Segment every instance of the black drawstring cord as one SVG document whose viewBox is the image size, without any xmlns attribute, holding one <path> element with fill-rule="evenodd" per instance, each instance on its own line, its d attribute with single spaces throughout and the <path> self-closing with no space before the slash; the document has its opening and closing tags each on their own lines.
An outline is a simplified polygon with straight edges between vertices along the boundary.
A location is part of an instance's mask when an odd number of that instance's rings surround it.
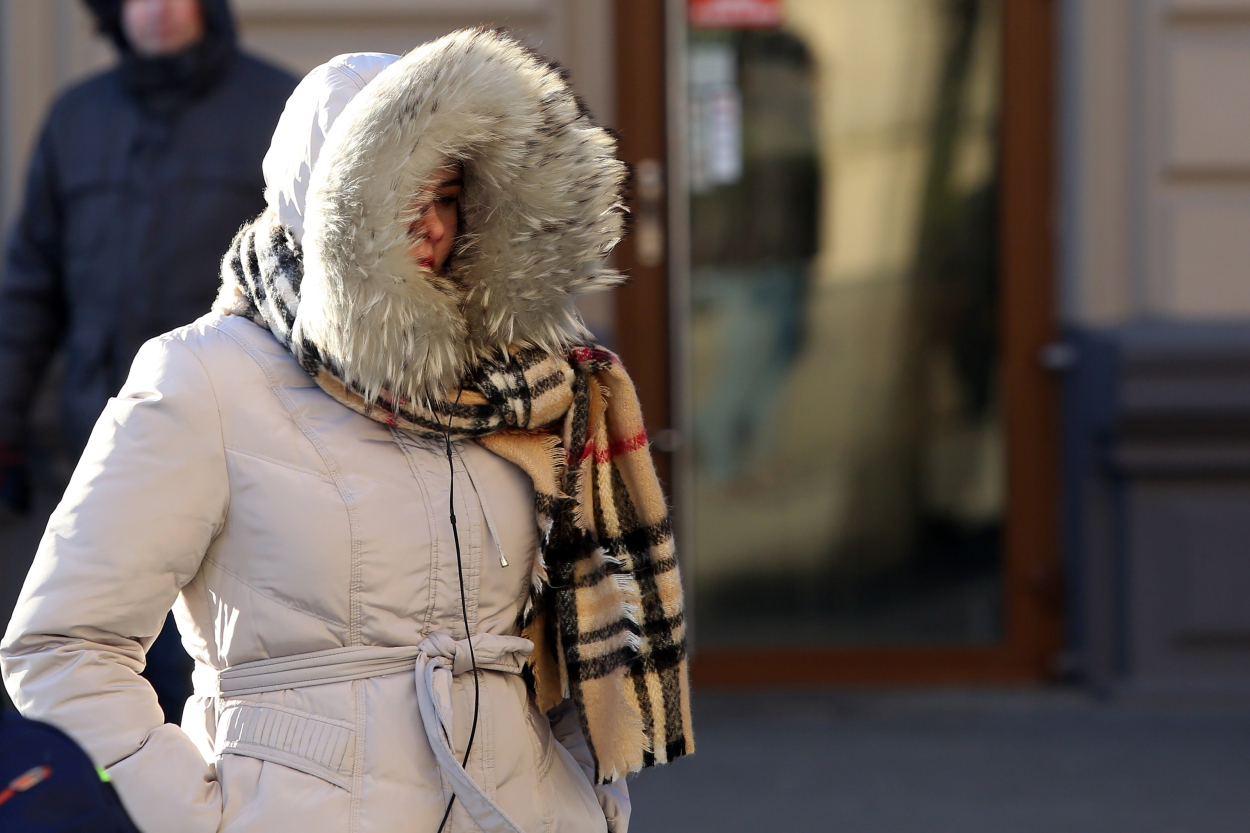
<svg viewBox="0 0 1250 833">
<path fill-rule="evenodd" d="M 455 547 L 462 613 L 469 648 L 474 684 L 474 707 L 470 734 L 462 762 L 462 768 L 467 766 L 478 723 L 480 694 L 479 689 L 478 673 L 467 612 L 467 605 L 464 587 L 462 560 L 457 523 L 454 508 L 454 492 L 455 474 L 450 435 L 453 413 L 449 412 L 447 425 L 444 430 L 445 440 L 445 448 L 450 472 L 449 509 Z M 442 833 L 448 821 L 456 797 L 454 790 L 438 829 L 438 833 Z M 459 404 L 462 387 L 452 407 L 452 411 Z"/>
</svg>

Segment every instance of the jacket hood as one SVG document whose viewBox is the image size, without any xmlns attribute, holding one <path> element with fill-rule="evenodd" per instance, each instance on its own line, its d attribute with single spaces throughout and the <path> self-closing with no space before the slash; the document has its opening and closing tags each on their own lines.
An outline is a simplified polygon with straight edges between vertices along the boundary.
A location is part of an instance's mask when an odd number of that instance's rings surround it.
<svg viewBox="0 0 1250 833">
<path fill-rule="evenodd" d="M 589 338 L 574 305 L 576 295 L 617 284 L 621 277 L 604 263 L 623 233 L 625 165 L 615 157 L 615 138 L 593 123 L 560 71 L 505 33 L 478 29 L 457 31 L 398 58 L 378 54 L 340 56 L 306 76 L 289 101 L 265 163 L 270 211 L 303 246 L 303 274 L 292 336 L 295 343 L 310 343 L 335 362 L 346 378 L 369 397 L 386 394 L 418 401 L 454 388 L 469 367 L 483 358 L 502 358 L 509 348 L 536 347 L 556 354 Z M 418 266 L 409 255 L 414 197 L 448 158 L 464 164 L 464 185 L 456 250 L 442 275 Z"/>
<path fill-rule="evenodd" d="M 301 80 L 286 102 L 262 165 L 266 188 L 266 199 L 271 209 L 299 243 L 303 241 L 307 195 L 312 171 L 319 158 L 331 126 L 337 121 L 349 102 L 385 69 L 399 60 L 399 56 L 385 53 L 352 53 L 338 56 L 315 68 Z"/>
</svg>

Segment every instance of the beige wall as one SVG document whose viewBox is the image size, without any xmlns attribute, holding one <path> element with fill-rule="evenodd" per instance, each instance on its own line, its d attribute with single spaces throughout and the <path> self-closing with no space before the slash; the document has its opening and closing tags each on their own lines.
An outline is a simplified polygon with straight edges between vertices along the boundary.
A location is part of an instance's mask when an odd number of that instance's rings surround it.
<svg viewBox="0 0 1250 833">
<path fill-rule="evenodd" d="M 1250 317 L 1250 0 L 1067 0 L 1062 35 L 1063 58 L 1061 248 L 1064 318 L 1073 323 L 1104 325 L 1144 318 L 1211 320 Z"/>
<path fill-rule="evenodd" d="M 336 54 L 352 51 L 378 51 L 400 53 L 458 27 L 477 25 L 504 26 L 517 33 L 541 53 L 569 68 L 574 83 L 598 118 L 610 121 L 612 108 L 612 60 L 611 0 L 350 0 L 233 0 L 246 47 L 301 74 Z"/>
<path fill-rule="evenodd" d="M 19 198 L 27 160 L 32 142 L 44 118 L 48 105 L 57 91 L 70 82 L 109 63 L 112 59 L 111 50 L 104 41 L 94 35 L 89 18 L 80 0 L 0 0 L 0 222 L 6 230 L 15 204 Z"/>
</svg>

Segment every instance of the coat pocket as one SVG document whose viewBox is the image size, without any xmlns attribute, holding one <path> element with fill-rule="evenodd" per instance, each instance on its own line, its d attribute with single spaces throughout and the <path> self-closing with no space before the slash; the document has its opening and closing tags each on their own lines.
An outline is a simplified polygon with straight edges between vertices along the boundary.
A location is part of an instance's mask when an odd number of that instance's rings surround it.
<svg viewBox="0 0 1250 833">
<path fill-rule="evenodd" d="M 217 726 L 215 753 L 219 756 L 229 754 L 244 756 L 275 763 L 315 776 L 346 790 L 351 790 L 355 764 L 357 739 L 355 729 L 347 722 L 311 714 L 284 706 L 227 700 L 220 709 Z"/>
</svg>

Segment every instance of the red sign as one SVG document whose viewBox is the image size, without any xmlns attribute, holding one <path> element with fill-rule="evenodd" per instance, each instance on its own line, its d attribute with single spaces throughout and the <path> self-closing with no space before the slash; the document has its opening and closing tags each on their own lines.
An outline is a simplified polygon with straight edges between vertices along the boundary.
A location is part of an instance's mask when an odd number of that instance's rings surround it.
<svg viewBox="0 0 1250 833">
<path fill-rule="evenodd" d="M 781 0 L 688 0 L 689 22 L 691 26 L 701 28 L 742 29 L 779 27 L 782 22 Z"/>
</svg>

